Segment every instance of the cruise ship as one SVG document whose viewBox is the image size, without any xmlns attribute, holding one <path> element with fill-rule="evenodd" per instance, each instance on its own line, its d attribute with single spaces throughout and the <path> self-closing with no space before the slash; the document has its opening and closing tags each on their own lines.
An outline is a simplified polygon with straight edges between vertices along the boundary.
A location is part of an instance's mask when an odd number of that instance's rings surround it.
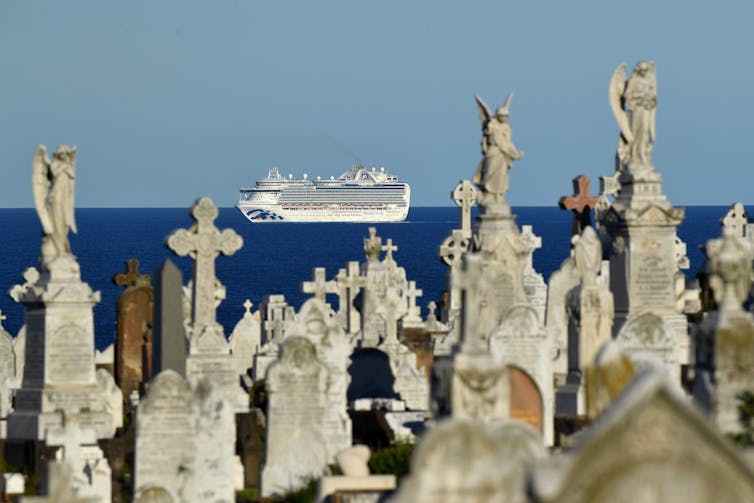
<svg viewBox="0 0 754 503">
<path fill-rule="evenodd" d="M 397 222 L 404 221 L 408 213 L 410 202 L 410 186 L 382 168 L 367 169 L 362 166 L 356 166 L 336 178 L 310 180 L 305 173 L 302 179 L 294 179 L 292 175 L 282 176 L 276 166 L 270 169 L 267 177 L 256 182 L 256 187 L 241 187 L 237 207 L 250 222 Z"/>
</svg>

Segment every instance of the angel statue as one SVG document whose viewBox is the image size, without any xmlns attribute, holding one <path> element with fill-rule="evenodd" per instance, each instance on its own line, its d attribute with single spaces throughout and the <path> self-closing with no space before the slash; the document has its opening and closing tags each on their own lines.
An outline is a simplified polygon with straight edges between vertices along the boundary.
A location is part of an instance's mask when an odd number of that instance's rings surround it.
<svg viewBox="0 0 754 503">
<path fill-rule="evenodd" d="M 652 145 L 655 141 L 655 118 L 657 94 L 657 87 L 655 63 L 647 61 L 640 61 L 636 66 L 628 79 L 625 79 L 626 63 L 619 65 L 613 73 L 610 83 L 609 96 L 610 105 L 621 131 L 617 153 L 618 168 L 634 163 L 639 163 L 648 167 L 652 167 Z"/>
<path fill-rule="evenodd" d="M 505 203 L 504 197 L 509 187 L 509 174 L 513 161 L 523 157 L 523 151 L 518 151 L 512 143 L 511 134 L 511 128 L 508 122 L 509 110 L 513 92 L 509 93 L 503 106 L 498 108 L 494 116 L 480 96 L 475 95 L 483 130 L 481 145 L 484 157 L 479 164 L 472 181 L 481 189 L 478 198 L 479 205 L 492 203 L 497 205 Z"/>
<path fill-rule="evenodd" d="M 52 162 L 48 159 L 46 146 L 40 145 L 35 153 L 32 164 L 32 182 L 35 208 L 39 216 L 43 231 L 42 254 L 43 261 L 59 256 L 72 255 L 68 238 L 68 231 L 77 232 L 73 209 L 74 197 L 75 163 L 76 147 L 61 145 L 54 151 Z"/>
</svg>

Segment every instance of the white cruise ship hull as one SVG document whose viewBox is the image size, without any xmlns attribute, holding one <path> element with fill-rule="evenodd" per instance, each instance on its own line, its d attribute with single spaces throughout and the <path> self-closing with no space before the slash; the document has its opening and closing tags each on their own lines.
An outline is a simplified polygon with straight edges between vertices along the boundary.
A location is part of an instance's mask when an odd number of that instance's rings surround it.
<svg viewBox="0 0 754 503">
<path fill-rule="evenodd" d="M 281 176 L 277 168 L 272 168 L 266 178 L 258 181 L 255 187 L 241 188 L 237 207 L 250 222 L 400 222 L 406 220 L 410 204 L 410 187 L 395 176 L 383 171 L 368 171 L 362 167 L 354 167 L 337 179 L 311 181 L 305 174 L 303 179 L 298 180 Z"/>
</svg>

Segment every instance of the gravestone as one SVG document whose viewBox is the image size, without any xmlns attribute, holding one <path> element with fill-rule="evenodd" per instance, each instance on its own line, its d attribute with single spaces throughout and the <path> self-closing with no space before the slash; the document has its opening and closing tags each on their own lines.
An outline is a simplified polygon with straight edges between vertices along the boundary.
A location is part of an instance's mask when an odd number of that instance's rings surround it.
<svg viewBox="0 0 754 503">
<path fill-rule="evenodd" d="M 537 273 L 533 266 L 533 253 L 542 247 L 542 239 L 534 234 L 530 225 L 523 225 L 520 238 L 527 253 L 526 262 L 523 279 L 525 292 L 530 302 L 540 317 L 540 319 L 544 324 L 547 299 L 547 286 L 541 274 Z"/>
<path fill-rule="evenodd" d="M 146 395 L 137 408 L 134 477 L 134 494 L 143 494 L 151 487 L 160 487 L 169 493 L 173 501 L 196 501 L 235 502 L 234 471 L 236 462 L 235 451 L 235 426 L 234 411 L 212 382 L 206 379 L 193 380 L 190 384 L 173 370 L 165 370 L 156 376 L 149 385 Z"/>
<path fill-rule="evenodd" d="M 739 236 L 735 229 L 725 226 L 722 238 L 709 241 L 705 248 L 708 261 L 707 268 L 718 305 L 718 309 L 705 318 L 696 331 L 696 369 L 693 395 L 696 401 L 711 417 L 719 431 L 732 435 L 749 433 L 749 425 L 742 420 L 741 399 L 748 394 L 754 394 L 754 317 L 742 307 L 749 295 L 752 283 L 752 272 L 751 267 L 754 251 L 748 239 Z"/>
<path fill-rule="evenodd" d="M 408 287 L 404 293 L 407 303 L 407 313 L 401 321 L 401 328 L 420 328 L 424 326 L 424 321 L 421 316 L 421 307 L 417 305 L 416 300 L 419 297 L 423 296 L 423 290 L 416 288 L 416 281 L 408 281 Z"/>
<path fill-rule="evenodd" d="M 312 294 L 313 297 L 325 302 L 326 302 L 326 294 L 337 293 L 336 282 L 332 280 L 327 282 L 326 277 L 326 269 L 322 267 L 318 267 L 313 269 L 313 280 L 303 282 L 301 288 L 302 292 Z"/>
<path fill-rule="evenodd" d="M 232 355 L 236 365 L 236 372 L 240 375 L 247 375 L 248 369 L 252 367 L 254 358 L 259 348 L 261 341 L 261 334 L 260 323 L 251 312 L 252 302 L 247 299 L 243 304 L 245 311 L 243 317 L 235 326 L 229 338 L 229 343 Z"/>
<path fill-rule="evenodd" d="M 571 248 L 570 256 L 563 261 L 559 269 L 553 272 L 549 278 L 546 314 L 546 329 L 553 346 L 553 369 L 555 380 L 558 387 L 564 385 L 568 371 L 568 342 L 569 320 L 566 309 L 567 301 L 570 292 L 578 286 L 580 279 L 576 265 L 573 248 Z"/>
<path fill-rule="evenodd" d="M 749 238 L 748 234 L 749 218 L 744 206 L 741 202 L 735 202 L 729 209 L 720 221 L 721 226 L 726 229 L 731 229 L 734 235 L 743 238 Z"/>
<path fill-rule="evenodd" d="M 285 493 L 306 485 L 309 479 L 319 477 L 327 466 L 328 456 L 323 422 L 327 401 L 327 370 L 318 359 L 315 345 L 303 337 L 294 336 L 287 338 L 283 346 L 280 359 L 271 365 L 267 374 L 268 409 L 266 437 L 267 450 L 260 491 L 263 497 Z"/>
<path fill-rule="evenodd" d="M 380 259 L 383 248 L 382 243 L 382 238 L 376 235 L 376 228 L 369 227 L 369 237 L 363 239 L 366 262 L 360 266 L 361 274 L 365 277 L 361 292 L 360 305 L 361 331 L 359 343 L 362 347 L 376 347 L 379 343 L 380 339 L 384 338 L 386 329 L 384 319 L 375 311 L 384 296 L 387 285 L 387 275 L 386 266 Z"/>
<path fill-rule="evenodd" d="M 46 492 L 47 496 L 24 496 L 20 501 L 23 503 L 102 503 L 101 497 L 90 495 L 82 495 L 78 493 L 73 480 L 74 475 L 73 468 L 67 463 L 56 461 L 49 461 L 47 465 Z"/>
<path fill-rule="evenodd" d="M 155 275 L 157 279 L 155 290 L 153 350 L 152 357 L 152 369 L 154 376 L 165 370 L 172 370 L 182 376 L 186 375 L 186 338 L 183 320 L 182 293 L 182 274 L 172 261 L 166 259 Z"/>
<path fill-rule="evenodd" d="M 354 299 L 358 296 L 361 289 L 365 282 L 365 278 L 360 275 L 359 265 L 358 261 L 349 261 L 346 269 L 341 269 L 335 280 L 343 291 L 339 299 L 339 318 L 344 321 L 344 327 L 347 333 L 354 334 L 358 332 L 360 325 L 360 315 L 354 304 Z"/>
<path fill-rule="evenodd" d="M 591 366 L 586 369 L 586 402 L 587 416 L 591 421 L 600 416 L 631 382 L 636 372 L 630 359 L 622 350 L 619 343 L 614 340 L 607 340 L 598 351 Z"/>
<path fill-rule="evenodd" d="M 338 453 L 337 458 L 338 466 L 342 475 L 335 475 L 322 477 L 318 485 L 316 501 L 338 501 L 344 503 L 364 503 L 374 501 L 379 501 L 381 497 L 396 488 L 396 475 L 370 475 L 367 463 L 370 457 L 370 448 L 364 445 L 356 445 Z"/>
<path fill-rule="evenodd" d="M 587 368 L 592 362 L 598 349 L 612 337 L 613 298 L 605 280 L 600 274 L 603 265 L 600 241 L 592 227 L 586 227 L 580 236 L 574 236 L 574 258 L 580 281 L 578 286 L 570 290 L 567 296 L 568 330 L 568 352 L 569 372 L 566 384 L 556 392 L 556 409 L 558 413 L 570 416 L 584 416 L 586 412 L 585 383 L 584 376 Z"/>
<path fill-rule="evenodd" d="M 574 213 L 572 228 L 572 235 L 580 235 L 584 229 L 592 226 L 591 216 L 591 212 L 595 207 L 598 201 L 597 198 L 590 195 L 590 179 L 584 175 L 579 175 L 573 179 L 574 196 L 562 196 L 558 203 L 559 207 L 564 210 L 570 210 Z"/>
<path fill-rule="evenodd" d="M 411 458 L 411 469 L 393 500 L 397 503 L 433 503 L 438 501 L 480 503 L 496 501 L 516 503 L 524 503 L 528 501 L 526 490 L 527 466 L 545 458 L 546 454 L 539 435 L 527 425 L 513 422 L 484 423 L 480 421 L 452 419 L 439 424 L 429 431 L 417 446 Z"/>
<path fill-rule="evenodd" d="M 667 358 L 682 365 L 689 362 L 690 345 L 686 317 L 677 311 L 677 297 L 675 286 L 677 267 L 675 243 L 677 228 L 684 219 L 685 209 L 674 208 L 662 191 L 662 176 L 656 171 L 651 154 L 653 141 L 645 129 L 634 142 L 623 132 L 632 119 L 644 126 L 644 121 L 654 121 L 656 98 L 656 85 L 641 87 L 646 93 L 647 115 L 634 115 L 626 101 L 621 101 L 622 93 L 628 92 L 627 87 L 622 91 L 616 91 L 625 80 L 620 71 L 615 71 L 611 90 L 611 104 L 621 131 L 617 168 L 620 188 L 614 202 L 599 215 L 601 229 L 605 234 L 603 245 L 610 261 L 610 288 L 614 297 L 615 312 L 613 330 L 614 337 L 631 321 L 648 311 L 661 318 L 664 326 L 670 330 L 672 354 Z M 633 73 L 630 79 L 645 79 L 638 73 Z M 649 318 L 641 317 L 641 323 L 648 322 Z M 628 106 L 629 112 L 622 110 L 623 106 Z M 633 351 L 627 344 L 625 350 Z M 647 348 L 651 352 L 656 350 Z"/>
<path fill-rule="evenodd" d="M 191 322 L 188 328 L 189 354 L 186 361 L 186 377 L 205 377 L 212 381 L 237 412 L 248 412 L 248 397 L 239 384 L 239 378 L 223 328 L 216 320 L 216 292 L 219 280 L 215 277 L 215 260 L 219 254 L 231 255 L 241 248 L 243 243 L 242 238 L 231 229 L 220 230 L 213 224 L 219 213 L 210 199 L 205 197 L 197 200 L 190 213 L 197 223 L 189 230 L 181 229 L 174 231 L 167 239 L 167 247 L 180 256 L 190 255 L 193 260 L 192 299 Z"/>
<path fill-rule="evenodd" d="M 461 347 L 452 360 L 451 384 L 443 381 L 448 378 L 447 373 L 442 371 L 442 361 L 436 364 L 438 381 L 433 381 L 433 396 L 450 405 L 452 416 L 459 419 L 475 419 L 491 421 L 508 417 L 509 395 L 508 377 L 505 365 L 495 360 L 488 350 L 486 338 L 479 328 L 480 297 L 478 289 L 482 273 L 482 259 L 477 255 L 469 254 L 464 257 L 463 270 L 455 277 L 464 302 L 461 314 Z M 441 396 L 446 389 L 450 396 Z"/>
<path fill-rule="evenodd" d="M 460 216 L 459 220 L 463 234 L 468 237 L 471 236 L 471 208 L 475 203 L 477 194 L 476 193 L 477 191 L 469 180 L 461 180 L 451 194 L 452 199 L 460 209 Z"/>
<path fill-rule="evenodd" d="M 665 319 L 651 311 L 643 311 L 630 316 L 616 337 L 625 352 L 631 359 L 635 366 L 640 367 L 650 365 L 663 367 L 680 382 L 680 363 L 675 345 L 676 341 L 675 332 Z"/>
<path fill-rule="evenodd" d="M 74 493 L 80 496 L 94 496 L 98 502 L 111 502 L 111 471 L 108 461 L 104 456 L 103 452 L 98 446 L 94 430 L 88 429 L 83 429 L 73 420 L 63 418 L 61 426 L 52 428 L 46 432 L 45 444 L 50 447 L 61 446 L 55 453 L 55 460 L 59 463 L 68 464 L 72 469 L 71 485 Z M 50 495 L 49 487 L 46 491 Z"/>
<path fill-rule="evenodd" d="M 13 349 L 13 340 L 11 336 L 2 326 L 2 321 L 7 318 L 0 310 L 0 439 L 7 437 L 7 419 L 12 407 L 12 391 L 15 387 L 15 357 Z"/>
<path fill-rule="evenodd" d="M 546 503 L 663 501 L 691 503 L 752 501 L 754 497 L 754 474 L 750 466 L 729 441 L 721 437 L 693 407 L 676 384 L 666 376 L 655 371 L 645 371 L 625 390 L 623 394 L 578 440 L 568 453 L 538 464 L 531 474 L 529 492 L 534 501 Z"/>
<path fill-rule="evenodd" d="M 404 344 L 399 341 L 397 335 L 398 322 L 408 311 L 407 303 L 396 288 L 388 287 L 384 296 L 376 311 L 385 321 L 386 331 L 385 340 L 377 347 L 389 356 L 391 369 L 395 378 L 394 390 L 406 404 L 408 408 L 415 410 L 427 410 L 429 406 L 429 383 L 426 375 L 421 369 L 417 368 L 416 355 Z"/>
<path fill-rule="evenodd" d="M 322 300 L 314 296 L 303 304 L 294 322 L 289 329 L 287 337 L 304 337 L 314 345 L 317 358 L 327 369 L 325 408 L 322 426 L 327 452 L 328 462 L 334 462 L 337 453 L 351 446 L 352 440 L 352 427 L 347 408 L 347 392 L 350 380 L 348 370 L 352 348 L 341 326 L 330 315 L 330 307 Z"/>
<path fill-rule="evenodd" d="M 509 382 L 509 412 L 507 417 L 527 423 L 542 433 L 546 445 L 552 445 L 553 439 L 554 395 L 552 373 L 552 346 L 536 312 L 530 305 L 513 305 L 504 313 L 498 326 L 492 333 L 489 340 L 489 352 L 495 360 L 508 368 Z"/>
<path fill-rule="evenodd" d="M 279 353 L 279 346 L 284 340 L 286 329 L 294 320 L 295 314 L 293 307 L 288 305 L 283 295 L 266 295 L 260 310 L 264 317 L 262 321 L 263 333 L 263 343 L 255 355 L 252 376 L 254 381 L 264 379 L 269 365 L 278 359 Z"/>
<path fill-rule="evenodd" d="M 116 381 L 123 392 L 124 397 L 130 396 L 132 391 L 137 391 L 141 382 L 148 382 L 151 378 L 152 348 L 152 335 L 154 295 L 150 276 L 139 273 L 139 261 L 133 258 L 126 261 L 127 269 L 126 273 L 115 274 L 112 281 L 117 285 L 126 287 L 119 297 L 117 307 L 115 356 L 114 360 Z"/>
<path fill-rule="evenodd" d="M 42 228 L 39 271 L 27 269 L 24 275 L 25 283 L 12 288 L 9 295 L 24 306 L 24 320 L 26 327 L 23 382 L 15 397 L 14 410 L 8 417 L 8 438 L 20 440 L 42 440 L 47 430 L 61 425 L 61 412 L 84 427 L 94 429 L 98 438 L 112 438 L 120 418 L 113 418 L 106 410 L 105 398 L 100 394 L 95 373 L 95 348 L 93 308 L 100 300 L 100 292 L 93 292 L 88 284 L 81 280 L 79 264 L 72 252 L 68 238 L 69 230 L 76 231 L 73 203 L 76 149 L 61 144 L 50 161 L 43 145 L 38 148 L 32 164 L 32 184 L 35 206 Z"/>
</svg>

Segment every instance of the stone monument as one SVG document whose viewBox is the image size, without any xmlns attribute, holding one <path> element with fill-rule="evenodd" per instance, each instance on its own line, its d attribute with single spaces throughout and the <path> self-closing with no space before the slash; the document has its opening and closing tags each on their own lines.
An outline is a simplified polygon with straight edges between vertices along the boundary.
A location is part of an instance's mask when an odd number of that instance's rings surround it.
<svg viewBox="0 0 754 503">
<path fill-rule="evenodd" d="M 188 330 L 189 353 L 186 363 L 186 374 L 188 378 L 197 377 L 206 377 L 218 386 L 225 398 L 229 400 L 237 412 L 248 412 L 248 397 L 239 384 L 239 377 L 222 327 L 216 320 L 216 290 L 225 290 L 215 275 L 215 259 L 219 254 L 232 255 L 242 247 L 243 239 L 231 229 L 218 230 L 213 223 L 219 213 L 210 199 L 205 197 L 198 199 L 190 212 L 196 223 L 190 230 L 181 229 L 174 231 L 167 239 L 167 247 L 180 256 L 190 255 L 193 260 L 192 298 L 191 321 Z"/>
<path fill-rule="evenodd" d="M 69 230 L 77 231 L 74 218 L 73 191 L 76 149 L 61 145 L 55 152 L 51 162 L 47 157 L 45 148 L 40 145 L 34 157 L 32 179 L 35 206 L 43 231 L 39 273 L 34 281 L 13 288 L 10 295 L 25 307 L 26 342 L 24 371 L 22 387 L 16 392 L 15 409 L 8 419 L 8 438 L 13 439 L 43 440 L 46 430 L 61 426 L 61 412 L 84 427 L 95 430 L 97 438 L 111 438 L 123 418 L 113 418 L 106 410 L 106 398 L 100 393 L 95 372 L 95 358 L 93 307 L 100 299 L 100 294 L 81 281 L 79 266 L 71 251 L 68 239 Z"/>
</svg>

